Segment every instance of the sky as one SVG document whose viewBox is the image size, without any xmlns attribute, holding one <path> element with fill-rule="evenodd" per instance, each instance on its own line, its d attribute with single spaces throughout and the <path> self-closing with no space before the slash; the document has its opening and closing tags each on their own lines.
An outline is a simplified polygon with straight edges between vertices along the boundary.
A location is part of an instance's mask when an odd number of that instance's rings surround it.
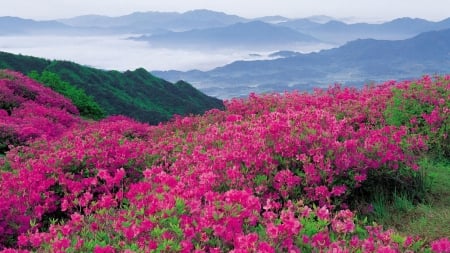
<svg viewBox="0 0 450 253">
<path fill-rule="evenodd" d="M 273 15 L 280 15 L 292 18 L 298 18 L 316 15 L 326 15 L 338 18 L 354 18 L 355 20 L 378 21 L 390 20 L 400 17 L 414 17 L 437 21 L 450 17 L 448 9 L 449 0 L 319 0 L 161 0 L 41 0 L 0 0 L 0 16 L 14 16 L 39 20 L 66 18 L 89 14 L 98 14 L 112 16 L 126 15 L 138 11 L 168 11 L 183 12 L 196 9 L 208 9 L 237 15 L 249 18 Z"/>
</svg>

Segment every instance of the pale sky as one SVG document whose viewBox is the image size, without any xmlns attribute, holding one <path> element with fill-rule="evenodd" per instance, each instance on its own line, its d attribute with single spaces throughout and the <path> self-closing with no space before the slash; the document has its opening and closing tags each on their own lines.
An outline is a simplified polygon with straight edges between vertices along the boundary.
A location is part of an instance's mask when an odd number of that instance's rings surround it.
<svg viewBox="0 0 450 253">
<path fill-rule="evenodd" d="M 207 9 L 224 12 L 250 18 L 272 15 L 280 15 L 292 18 L 308 17 L 314 15 L 326 15 L 338 18 L 347 18 L 351 17 L 363 20 L 389 20 L 400 17 L 416 17 L 436 21 L 444 19 L 450 16 L 450 0 L 161 0 L 43 0 L 0 0 L 0 16 L 15 16 L 40 20 L 65 18 L 88 14 L 98 14 L 112 16 L 126 15 L 138 11 L 170 11 L 183 12 L 196 9 Z"/>
</svg>

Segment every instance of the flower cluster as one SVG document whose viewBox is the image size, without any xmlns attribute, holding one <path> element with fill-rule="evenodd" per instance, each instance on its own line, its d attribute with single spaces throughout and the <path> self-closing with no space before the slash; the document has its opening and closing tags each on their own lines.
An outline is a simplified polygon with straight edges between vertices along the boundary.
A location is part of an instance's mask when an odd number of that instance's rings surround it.
<svg viewBox="0 0 450 253">
<path fill-rule="evenodd" d="M 3 153 L 9 149 L 8 145 L 21 145 L 39 138 L 53 138 L 57 137 L 69 128 L 80 121 L 75 115 L 79 115 L 77 109 L 69 100 L 38 83 L 16 72 L 1 70 L 0 76 L 5 76 L 0 82 L 0 152 Z"/>
<path fill-rule="evenodd" d="M 236 99 L 226 102 L 226 111 L 211 110 L 202 116 L 176 117 L 169 123 L 151 126 L 119 116 L 96 122 L 78 121 L 58 116 L 54 127 L 65 126 L 50 138 L 41 138 L 24 146 L 17 146 L 6 153 L 0 173 L 0 212 L 0 248 L 6 252 L 33 251 L 66 252 L 299 252 L 396 252 L 429 250 L 447 253 L 448 240 L 444 238 L 427 245 L 419 238 L 402 236 L 378 226 L 368 226 L 355 219 L 356 214 L 345 207 L 351 193 L 362 186 L 372 172 L 393 173 L 399 170 L 417 170 L 416 161 L 420 152 L 426 149 L 427 139 L 408 125 L 389 124 L 386 114 L 397 90 L 428 82 L 428 77 L 416 82 L 391 82 L 359 90 L 336 86 L 324 91 L 319 90 L 311 94 L 290 93 L 258 96 L 253 94 L 247 99 Z M 424 122 L 439 131 L 448 123 L 448 104 L 441 102 L 442 93 L 431 111 L 423 113 Z M 423 90 L 442 88 L 449 90 L 450 76 L 435 80 L 439 85 L 424 86 Z M 0 115 L 29 115 L 19 106 Z M 48 118 L 48 114 L 39 113 L 43 106 L 36 109 L 35 117 Z M 19 82 L 19 78 L 2 82 Z"/>
</svg>

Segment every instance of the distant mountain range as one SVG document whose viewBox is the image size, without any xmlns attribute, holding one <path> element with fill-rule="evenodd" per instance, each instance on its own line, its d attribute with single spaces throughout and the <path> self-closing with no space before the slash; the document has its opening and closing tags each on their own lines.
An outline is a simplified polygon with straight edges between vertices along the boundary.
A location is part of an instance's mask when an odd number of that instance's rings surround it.
<svg viewBox="0 0 450 253">
<path fill-rule="evenodd" d="M 205 10 L 196 10 L 183 13 L 169 12 L 136 12 L 128 15 L 113 17 L 98 15 L 85 15 L 72 18 L 46 21 L 39 21 L 28 19 L 24 19 L 17 17 L 0 17 L 0 35 L 35 34 L 71 34 L 76 33 L 89 35 L 96 34 L 152 34 L 173 31 L 185 31 L 195 29 L 202 29 L 216 27 L 220 27 L 248 21 L 247 19 L 233 15 L 229 15 L 224 13 Z"/>
<path fill-rule="evenodd" d="M 116 17 L 112 17 L 97 15 L 89 15 L 76 17 L 74 18 L 57 20 L 61 23 L 75 27 L 81 27 L 90 28 L 92 27 L 110 29 L 114 29 L 119 32 L 132 33 L 153 33 L 156 31 L 183 31 L 195 29 L 200 29 L 225 26 L 241 22 L 247 21 L 247 19 L 233 15 L 229 15 L 224 13 L 206 10 L 195 10 L 183 13 L 171 12 L 137 12 L 127 15 Z"/>
<path fill-rule="evenodd" d="M 154 71 L 151 73 L 169 80 L 185 80 L 193 84 L 201 90 L 208 94 L 223 98 L 246 96 L 251 92 L 282 92 L 288 90 L 310 90 L 314 87 L 327 86 L 335 82 L 356 85 L 376 81 L 417 77 L 423 74 L 450 73 L 450 28 L 446 30 L 427 32 L 407 40 L 392 41 L 368 39 L 352 41 L 340 47 L 315 53 L 303 54 L 296 52 L 279 52 L 274 54 L 278 59 L 251 61 L 239 61 L 208 71 L 203 72 L 197 70 L 185 72 L 175 71 Z"/>
<path fill-rule="evenodd" d="M 278 23 L 281 26 L 285 26 L 310 35 L 316 38 L 330 43 L 341 44 L 352 40 L 369 38 L 378 39 L 394 40 L 403 39 L 417 35 L 420 33 L 429 31 L 440 30 L 450 28 L 450 18 L 437 22 L 428 21 L 423 19 L 401 18 L 379 24 L 358 23 L 350 24 L 335 20 L 331 20 L 325 23 L 321 23 L 315 22 L 310 19 L 296 19 Z"/>
<path fill-rule="evenodd" d="M 145 35 L 144 39 L 148 39 L 153 45 L 161 44 L 174 45 L 178 48 L 185 46 L 190 47 L 195 43 L 215 45 L 239 46 L 251 42 L 250 38 L 260 38 L 263 32 L 268 32 L 264 38 L 265 40 L 310 41 L 314 38 L 323 42 L 337 45 L 341 45 L 351 40 L 368 38 L 396 40 L 409 38 L 423 32 L 450 28 L 450 18 L 438 22 L 434 22 L 421 19 L 402 18 L 379 24 L 360 23 L 350 24 L 325 16 L 314 16 L 306 18 L 292 19 L 280 16 L 269 16 L 250 19 L 224 13 L 207 10 L 195 10 L 183 13 L 171 12 L 138 12 L 122 16 L 112 17 L 97 15 L 88 15 L 65 19 L 46 21 L 37 21 L 12 17 L 0 17 L 0 35 L 16 34 L 64 34 L 91 35 L 114 34 L 128 34 Z M 223 40 L 232 36 L 242 36 L 243 43 L 237 43 L 237 38 L 227 40 L 232 44 L 228 44 Z"/>
<path fill-rule="evenodd" d="M 36 34 L 42 34 L 51 33 L 49 34 L 59 33 L 62 31 L 68 31 L 72 29 L 72 27 L 63 24 L 56 21 L 37 21 L 29 19 L 24 19 L 16 17 L 0 17 L 0 36 L 5 35 L 13 35 Z"/>
<path fill-rule="evenodd" d="M 27 74 L 34 70 L 38 72 L 49 71 L 58 75 L 62 80 L 82 89 L 89 95 L 105 110 L 108 115 L 125 115 L 143 122 L 154 124 L 168 120 L 175 114 L 183 115 L 194 114 L 200 114 L 212 108 L 224 108 L 221 100 L 205 95 L 184 81 L 172 83 L 152 75 L 147 71 L 141 68 L 133 71 L 120 72 L 116 71 L 106 71 L 88 67 L 67 61 L 52 61 L 40 58 L 0 52 L 0 69 L 10 69 Z"/>
<path fill-rule="evenodd" d="M 254 50 L 259 49 L 270 49 L 274 50 L 288 46 L 303 43 L 317 43 L 320 41 L 310 36 L 286 27 L 282 27 L 260 21 L 252 21 L 250 22 L 233 24 L 228 26 L 203 29 L 198 29 L 182 32 L 170 32 L 147 36 L 142 36 L 135 39 L 148 41 L 152 46 L 161 47 L 179 47 L 204 48 L 208 49 L 232 47 L 233 48 L 245 48 Z"/>
</svg>

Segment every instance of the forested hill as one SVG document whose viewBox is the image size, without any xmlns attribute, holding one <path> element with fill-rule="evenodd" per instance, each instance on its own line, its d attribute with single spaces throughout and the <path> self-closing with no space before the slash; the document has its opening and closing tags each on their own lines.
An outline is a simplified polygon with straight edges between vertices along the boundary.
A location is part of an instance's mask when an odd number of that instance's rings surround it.
<svg viewBox="0 0 450 253">
<path fill-rule="evenodd" d="M 96 101 L 105 111 L 109 115 L 121 114 L 134 118 L 140 121 L 155 124 L 169 119 L 175 114 L 185 115 L 190 114 L 200 114 L 212 108 L 222 108 L 224 104 L 221 100 L 205 95 L 186 82 L 172 83 L 152 75 L 142 68 L 131 71 L 122 72 L 116 71 L 107 71 L 84 66 L 68 61 L 47 60 L 40 58 L 13 54 L 0 51 L 0 69 L 10 69 L 27 74 L 33 71 L 41 72 L 48 71 L 55 73 L 63 80 L 78 88 L 82 89 Z"/>
</svg>

